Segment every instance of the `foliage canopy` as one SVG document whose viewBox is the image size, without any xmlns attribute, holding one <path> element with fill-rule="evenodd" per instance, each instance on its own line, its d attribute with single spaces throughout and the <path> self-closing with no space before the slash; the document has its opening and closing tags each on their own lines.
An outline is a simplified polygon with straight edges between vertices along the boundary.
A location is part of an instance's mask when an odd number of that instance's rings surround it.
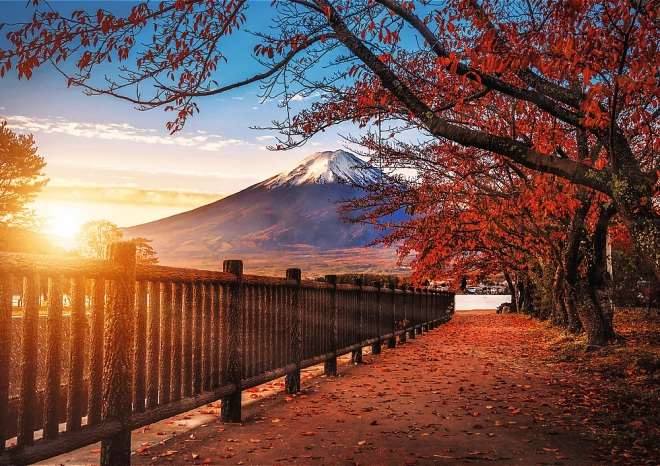
<svg viewBox="0 0 660 466">
<path fill-rule="evenodd" d="M 603 264 L 605 239 L 611 222 L 621 225 L 642 258 L 646 259 L 655 278 L 660 280 L 660 0 L 454 0 L 445 2 L 381 0 L 274 0 L 271 4 L 271 29 L 254 31 L 254 44 L 234 33 L 250 27 L 251 15 L 246 0 L 170 0 L 153 5 L 142 2 L 121 16 L 102 9 L 95 12 L 77 11 L 67 17 L 48 9 L 35 15 L 31 21 L 8 32 L 13 48 L 0 51 L 0 75 L 16 67 L 19 76 L 29 77 L 35 68 L 47 62 L 75 61 L 75 68 L 68 73 L 69 85 L 82 87 L 89 93 L 114 95 L 144 109 L 163 107 L 174 115 L 168 129 L 177 132 L 196 111 L 200 99 L 259 82 L 265 97 L 278 98 L 287 109 L 292 101 L 308 97 L 306 108 L 272 125 L 282 134 L 277 148 L 295 147 L 333 125 L 349 121 L 365 129 L 376 123 L 380 129 L 352 139 L 367 148 L 374 162 L 388 169 L 411 168 L 419 175 L 413 180 L 395 176 L 371 188 L 366 197 L 348 206 L 362 212 L 357 220 L 395 229 L 383 242 L 405 242 L 400 253 L 417 252 L 417 270 L 437 270 L 450 263 L 461 271 L 489 266 L 517 274 L 532 287 L 529 277 L 553 274 L 556 314 L 575 330 L 584 326 L 596 344 L 612 335 L 598 295 L 606 280 Z M 262 66 L 260 72 L 238 78 L 222 71 L 231 49 L 251 53 Z M 118 58 L 121 71 L 99 86 L 96 67 Z M 414 217 L 410 222 L 386 225 L 386 214 L 403 207 Z"/>
<path fill-rule="evenodd" d="M 32 135 L 16 134 L 8 128 L 6 122 L 1 122 L 0 127 L 0 225 L 7 226 L 32 226 L 35 220 L 33 212 L 27 209 L 26 205 L 33 201 L 36 196 L 48 182 L 42 170 L 46 164 L 43 158 L 38 155 Z"/>
</svg>

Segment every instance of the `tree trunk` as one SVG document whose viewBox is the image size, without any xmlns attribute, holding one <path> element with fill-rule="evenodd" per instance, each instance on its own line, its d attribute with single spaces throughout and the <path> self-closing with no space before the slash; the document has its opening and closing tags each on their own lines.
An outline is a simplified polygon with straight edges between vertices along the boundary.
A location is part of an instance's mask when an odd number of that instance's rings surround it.
<svg viewBox="0 0 660 466">
<path fill-rule="evenodd" d="M 579 266 L 586 256 L 592 255 L 594 251 L 585 251 L 580 248 L 588 237 L 585 227 L 585 220 L 593 199 L 593 194 L 581 187 L 578 192 L 578 197 L 582 203 L 582 207 L 577 211 L 575 216 L 570 222 L 568 227 L 562 255 L 565 278 L 564 300 L 569 320 L 569 330 L 576 333 L 581 327 L 586 331 L 590 344 L 601 346 L 611 338 L 603 317 L 601 306 L 597 302 L 595 294 L 587 279 L 580 274 Z M 576 315 L 581 325 L 577 326 Z"/>
<path fill-rule="evenodd" d="M 564 299 L 564 283 L 565 279 L 563 267 L 560 263 L 556 268 L 556 270 L 553 281 L 553 320 L 555 323 L 564 327 L 568 327 L 569 319 Z"/>
<path fill-rule="evenodd" d="M 511 312 L 518 313 L 517 288 L 509 272 L 504 270 L 504 276 L 508 287 L 511 293 Z"/>
<path fill-rule="evenodd" d="M 623 167 L 611 183 L 611 195 L 612 201 L 620 218 L 630 234 L 633 242 L 642 259 L 646 261 L 654 274 L 656 279 L 660 281 L 660 215 L 654 210 L 653 197 L 655 180 L 651 180 L 639 171 L 639 167 Z"/>
<path fill-rule="evenodd" d="M 615 338 L 615 333 L 613 327 L 613 318 L 614 310 L 612 298 L 612 279 L 607 269 L 607 257 L 606 253 L 607 239 L 607 231 L 610 219 L 615 215 L 616 211 L 613 206 L 605 203 L 600 209 L 598 218 L 595 229 L 586 245 L 591 249 L 587 254 L 588 261 L 587 272 L 587 280 L 595 302 L 601 310 L 605 335 L 608 340 Z"/>
<path fill-rule="evenodd" d="M 528 275 L 526 274 L 523 280 L 523 288 L 521 292 L 521 300 L 519 304 L 519 310 L 523 313 L 529 315 L 534 315 L 534 307 L 532 303 L 532 299 L 534 288 L 533 284 Z"/>
<path fill-rule="evenodd" d="M 574 289 L 569 286 L 568 282 L 564 280 L 563 298 L 565 307 L 567 312 L 567 326 L 570 333 L 575 334 L 581 333 L 584 329 L 582 322 L 578 313 L 577 307 L 575 302 Z"/>
<path fill-rule="evenodd" d="M 586 333 L 589 345 L 601 346 L 605 345 L 610 338 L 604 324 L 602 316 L 602 311 L 595 298 L 593 291 L 585 280 L 580 280 L 575 284 L 567 282 L 567 288 L 575 301 L 578 315 Z"/>
</svg>

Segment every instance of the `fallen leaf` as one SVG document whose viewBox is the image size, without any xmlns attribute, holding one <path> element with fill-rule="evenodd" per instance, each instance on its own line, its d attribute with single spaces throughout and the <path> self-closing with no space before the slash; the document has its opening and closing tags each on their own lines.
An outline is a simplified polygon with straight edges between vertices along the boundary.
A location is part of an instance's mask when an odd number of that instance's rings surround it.
<svg viewBox="0 0 660 466">
<path fill-rule="evenodd" d="M 100 454 L 101 452 L 101 450 L 99 449 L 92 449 L 94 450 L 90 450 L 90 452 L 96 454 Z"/>
<path fill-rule="evenodd" d="M 366 444 L 366 440 L 361 440 L 363 441 L 359 441 L 358 444 L 359 445 L 361 446 Z"/>
<path fill-rule="evenodd" d="M 250 438 L 249 441 L 251 443 L 260 443 L 261 441 L 260 439 L 256 439 Z"/>
</svg>

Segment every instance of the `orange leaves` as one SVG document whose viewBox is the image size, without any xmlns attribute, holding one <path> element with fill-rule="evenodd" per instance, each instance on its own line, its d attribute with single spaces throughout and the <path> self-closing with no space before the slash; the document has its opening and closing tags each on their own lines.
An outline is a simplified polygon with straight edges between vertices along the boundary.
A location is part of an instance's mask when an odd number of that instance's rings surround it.
<svg viewBox="0 0 660 466">
<path fill-rule="evenodd" d="M 269 46 L 261 44 L 258 44 L 254 47 L 253 52 L 257 55 L 263 55 L 261 56 L 267 55 L 269 59 L 274 57 L 274 50 L 272 46 Z"/>
</svg>

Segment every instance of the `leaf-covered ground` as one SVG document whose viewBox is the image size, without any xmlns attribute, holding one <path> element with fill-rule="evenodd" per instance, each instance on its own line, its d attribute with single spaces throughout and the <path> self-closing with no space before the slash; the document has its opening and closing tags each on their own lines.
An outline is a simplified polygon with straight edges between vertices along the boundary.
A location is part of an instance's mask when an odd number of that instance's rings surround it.
<svg viewBox="0 0 660 466">
<path fill-rule="evenodd" d="M 450 323 L 377 356 L 365 356 L 365 365 L 340 365 L 340 377 L 318 377 L 305 380 L 301 392 L 295 395 L 278 394 L 261 397 L 259 390 L 252 393 L 257 401 L 244 408 L 242 425 L 213 422 L 163 442 L 145 443 L 133 457 L 133 464 L 446 464 L 494 462 L 501 464 L 646 464 L 658 464 L 658 438 L 655 421 L 645 414 L 652 394 L 647 390 L 650 370 L 646 369 L 644 384 L 637 387 L 645 399 L 624 398 L 619 386 L 635 385 L 634 378 L 609 379 L 614 363 L 607 363 L 597 372 L 591 372 L 604 361 L 596 352 L 585 354 L 578 341 L 563 337 L 558 331 L 523 316 L 478 312 L 456 314 Z M 612 428 L 614 417 L 626 426 Z M 606 350 L 615 354 L 618 347 Z"/>
<path fill-rule="evenodd" d="M 599 456 L 612 462 L 660 464 L 660 313 L 638 309 L 619 309 L 615 314 L 614 323 L 618 338 L 612 345 L 600 348 L 589 347 L 584 338 L 559 333 L 550 346 L 558 371 L 566 367 L 578 371 L 601 382 L 599 391 L 591 394 L 583 422 L 601 441 Z"/>
</svg>

